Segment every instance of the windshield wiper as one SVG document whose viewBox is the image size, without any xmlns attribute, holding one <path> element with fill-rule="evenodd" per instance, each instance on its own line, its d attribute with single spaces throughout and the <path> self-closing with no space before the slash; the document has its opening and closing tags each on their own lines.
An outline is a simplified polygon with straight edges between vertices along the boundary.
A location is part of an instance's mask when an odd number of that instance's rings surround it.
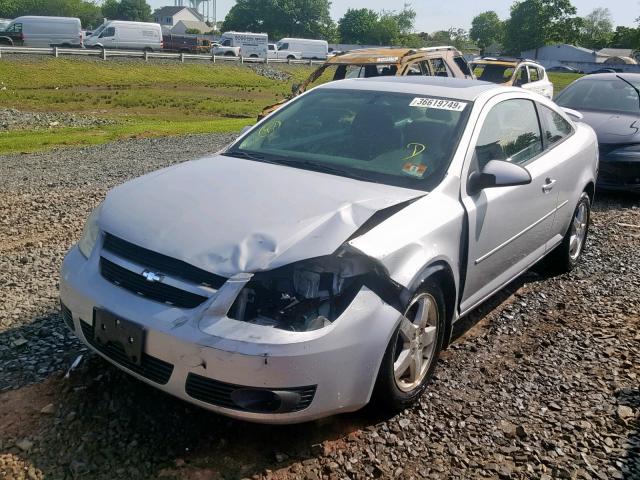
<svg viewBox="0 0 640 480">
<path fill-rule="evenodd" d="M 624 78 L 619 75 L 616 75 L 616 77 L 628 84 L 630 86 L 634 89 L 638 97 L 638 103 L 640 109 L 640 89 L 630 82 L 628 81 Z"/>
<path fill-rule="evenodd" d="M 242 151 L 227 151 L 222 153 L 225 156 L 229 156 L 237 158 L 243 158 L 253 160 L 262 161 L 264 160 L 264 156 L 260 155 L 261 154 L 250 153 Z"/>
<path fill-rule="evenodd" d="M 347 169 L 343 169 L 338 167 L 332 166 L 306 160 L 297 160 L 279 159 L 279 163 L 289 166 L 305 168 L 314 171 L 348 177 L 355 179 L 371 182 L 374 180 L 365 176 L 354 173 Z"/>
</svg>

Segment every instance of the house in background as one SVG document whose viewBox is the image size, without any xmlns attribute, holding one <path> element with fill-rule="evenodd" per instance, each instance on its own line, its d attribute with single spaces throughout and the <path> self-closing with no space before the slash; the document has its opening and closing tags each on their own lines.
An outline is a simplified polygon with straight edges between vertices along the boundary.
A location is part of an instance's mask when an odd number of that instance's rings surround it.
<svg viewBox="0 0 640 480">
<path fill-rule="evenodd" d="M 181 21 L 192 21 L 205 23 L 202 15 L 192 8 L 181 6 L 166 6 L 158 9 L 153 13 L 154 22 L 160 24 L 163 28 L 163 30 L 172 29 Z"/>
<path fill-rule="evenodd" d="M 181 20 L 171 28 L 171 33 L 177 35 L 184 35 L 187 31 L 187 30 L 195 32 L 197 30 L 201 34 L 206 34 L 214 30 L 214 28 L 201 21 Z"/>
</svg>

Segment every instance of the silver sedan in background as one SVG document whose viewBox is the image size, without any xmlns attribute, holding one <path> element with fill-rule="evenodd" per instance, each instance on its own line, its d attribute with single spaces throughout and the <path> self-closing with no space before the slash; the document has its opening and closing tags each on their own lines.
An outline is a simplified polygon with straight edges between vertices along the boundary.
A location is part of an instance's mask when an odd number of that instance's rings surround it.
<svg viewBox="0 0 640 480">
<path fill-rule="evenodd" d="M 589 126 L 576 122 L 550 100 L 525 90 L 474 81 L 432 77 L 403 77 L 335 81 L 305 93 L 254 126 L 223 152 L 145 175 L 113 189 L 89 217 L 79 243 L 68 252 L 62 267 L 60 289 L 63 317 L 77 336 L 103 357 L 135 377 L 180 398 L 225 415 L 258 422 L 293 423 L 359 409 L 370 401 L 393 411 L 414 404 L 426 388 L 441 350 L 450 343 L 452 327 L 460 318 L 545 256 L 558 272 L 574 268 L 585 246 L 598 163 L 597 137 Z"/>
</svg>

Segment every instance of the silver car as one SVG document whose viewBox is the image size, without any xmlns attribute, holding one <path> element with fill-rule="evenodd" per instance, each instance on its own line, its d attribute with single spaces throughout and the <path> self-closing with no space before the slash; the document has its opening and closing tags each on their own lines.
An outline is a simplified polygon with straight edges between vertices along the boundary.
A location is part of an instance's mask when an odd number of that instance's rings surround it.
<svg viewBox="0 0 640 480">
<path fill-rule="evenodd" d="M 371 401 L 393 411 L 413 404 L 425 390 L 441 350 L 449 344 L 453 325 L 472 309 L 544 257 L 559 271 L 570 270 L 578 262 L 586 241 L 598 162 L 597 140 L 591 127 L 573 120 L 550 100 L 526 90 L 474 81 L 434 77 L 389 77 L 332 82 L 303 94 L 257 124 L 221 153 L 159 170 L 114 188 L 90 215 L 81 238 L 64 259 L 60 289 L 63 318 L 80 339 L 106 359 L 133 376 L 175 396 L 221 414 L 258 422 L 293 423 L 358 409 Z"/>
</svg>

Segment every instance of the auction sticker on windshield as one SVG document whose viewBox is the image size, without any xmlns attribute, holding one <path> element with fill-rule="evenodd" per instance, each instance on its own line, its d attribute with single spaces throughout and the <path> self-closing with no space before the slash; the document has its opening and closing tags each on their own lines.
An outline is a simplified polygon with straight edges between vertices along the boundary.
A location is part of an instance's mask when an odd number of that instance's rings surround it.
<svg viewBox="0 0 640 480">
<path fill-rule="evenodd" d="M 467 104 L 466 102 L 461 102 L 457 101 L 447 100 L 432 98 L 416 97 L 411 101 L 410 106 L 455 111 L 459 112 L 464 110 Z"/>
</svg>

